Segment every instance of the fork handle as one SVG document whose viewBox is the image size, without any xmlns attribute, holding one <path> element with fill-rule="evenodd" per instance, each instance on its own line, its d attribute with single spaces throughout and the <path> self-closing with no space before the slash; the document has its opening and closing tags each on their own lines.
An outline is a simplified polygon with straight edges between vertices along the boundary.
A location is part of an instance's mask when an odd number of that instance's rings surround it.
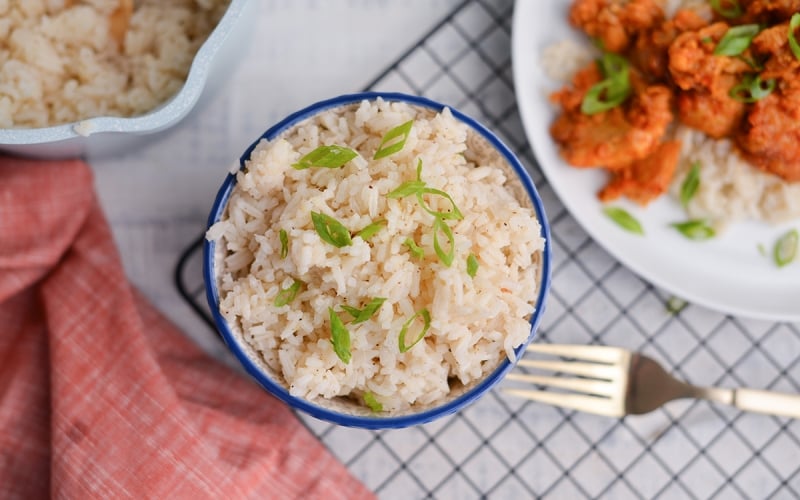
<svg viewBox="0 0 800 500">
<path fill-rule="evenodd" d="M 709 387 L 700 389 L 699 393 L 695 395 L 704 399 L 728 404 L 742 410 L 772 415 L 800 418 L 800 395 L 796 395 L 763 390 L 750 389 L 746 388 L 732 389 L 713 388 Z"/>
<path fill-rule="evenodd" d="M 741 388 L 734 391 L 734 396 L 733 405 L 738 408 L 744 410 L 767 414 L 791 417 L 796 418 L 800 418 L 800 395 L 795 395 L 770 391 Z"/>
</svg>

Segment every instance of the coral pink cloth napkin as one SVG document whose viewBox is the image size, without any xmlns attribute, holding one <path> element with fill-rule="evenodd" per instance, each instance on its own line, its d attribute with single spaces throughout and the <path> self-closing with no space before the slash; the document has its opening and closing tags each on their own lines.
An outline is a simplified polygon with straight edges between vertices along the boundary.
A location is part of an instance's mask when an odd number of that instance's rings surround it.
<svg viewBox="0 0 800 500">
<path fill-rule="evenodd" d="M 355 499 L 372 497 L 284 406 L 255 385 L 206 356 L 154 310 L 127 282 L 109 229 L 94 194 L 91 171 L 82 161 L 44 162 L 0 157 L 0 499 L 62 498 L 298 498 Z"/>
</svg>

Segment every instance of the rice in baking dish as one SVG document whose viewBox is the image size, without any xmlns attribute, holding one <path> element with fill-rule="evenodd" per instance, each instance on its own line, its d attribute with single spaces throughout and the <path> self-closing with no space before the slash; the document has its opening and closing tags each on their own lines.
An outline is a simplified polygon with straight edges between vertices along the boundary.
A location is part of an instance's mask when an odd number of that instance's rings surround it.
<svg viewBox="0 0 800 500">
<path fill-rule="evenodd" d="M 378 99 L 325 111 L 294 126 L 273 141 L 261 140 L 240 173 L 221 220 L 210 228 L 206 237 L 217 242 L 217 278 L 222 316 L 258 352 L 259 360 L 280 377 L 294 396 L 310 399 L 343 396 L 361 402 L 368 393 L 384 411 L 402 410 L 439 401 L 456 385 L 462 387 L 480 380 L 529 337 L 539 281 L 539 262 L 544 246 L 539 223 L 525 192 L 500 154 L 446 109 L 439 113 L 405 104 Z M 434 228 L 437 218 L 424 210 L 415 196 L 391 197 L 386 195 L 416 178 L 450 196 L 464 218 L 444 221 L 452 229 L 454 257 L 449 268 L 435 251 Z M 338 248 L 322 239 L 311 218 L 312 211 L 334 217 L 354 235 L 376 221 L 385 221 L 373 236 L 352 236 L 352 244 Z M 340 168 L 293 169 L 291 165 L 320 145 L 347 146 L 359 154 Z M 400 152 L 374 161 L 373 156 L 386 133 L 411 119 L 414 123 Z M 349 330 L 351 359 L 346 363 L 336 354 L 332 340 L 332 310 Z M 408 340 L 423 330 L 422 309 L 429 313 L 430 328 L 416 345 L 401 353 L 399 335 L 409 321 Z M 376 298 L 386 299 L 368 320 L 356 323 L 345 308 L 363 309 Z M 276 297 L 297 282 L 303 283 L 293 301 L 276 307 Z M 444 196 L 430 196 L 427 201 L 433 211 L 447 211 L 452 207 Z M 439 232 L 440 248 L 450 240 Z"/>
<path fill-rule="evenodd" d="M 36 128 L 68 123 L 100 116 L 136 116 L 152 110 L 177 92 L 184 83 L 195 54 L 224 13 L 230 0 L 59 0 L 0 0 L 0 128 Z M 132 11 L 121 11 L 123 5 L 133 6 Z"/>
</svg>

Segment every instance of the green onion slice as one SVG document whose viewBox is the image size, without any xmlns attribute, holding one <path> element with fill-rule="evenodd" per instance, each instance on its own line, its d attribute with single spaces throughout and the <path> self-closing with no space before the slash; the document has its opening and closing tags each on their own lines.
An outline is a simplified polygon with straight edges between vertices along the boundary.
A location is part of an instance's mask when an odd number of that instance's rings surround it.
<svg viewBox="0 0 800 500">
<path fill-rule="evenodd" d="M 605 78 L 613 77 L 627 73 L 629 66 L 627 60 L 621 55 L 606 51 L 598 62 L 603 75 Z"/>
<path fill-rule="evenodd" d="M 345 226 L 334 218 L 325 214 L 312 211 L 311 218 L 315 228 L 321 239 L 339 248 L 350 245 L 352 241 L 349 231 Z"/>
<path fill-rule="evenodd" d="M 683 310 L 689 303 L 685 300 L 675 296 L 671 296 L 666 303 L 666 308 L 669 313 L 673 314 L 677 314 Z"/>
<path fill-rule="evenodd" d="M 757 102 L 772 93 L 776 86 L 776 80 L 772 79 L 764 81 L 761 80 L 760 75 L 751 74 L 747 74 L 740 83 L 733 87 L 730 92 L 730 97 L 740 102 L 749 103 Z"/>
<path fill-rule="evenodd" d="M 334 351 L 342 362 L 348 364 L 351 358 L 350 345 L 350 336 L 349 332 L 342 321 L 333 309 L 329 307 L 328 309 L 331 327 L 331 340 Z"/>
<path fill-rule="evenodd" d="M 372 237 L 378 232 L 387 224 L 386 220 L 381 219 L 371 223 L 355 234 L 360 237 L 365 241 Z"/>
<path fill-rule="evenodd" d="M 378 159 L 386 157 L 396 153 L 403 149 L 412 128 L 414 120 L 410 120 L 388 131 L 383 137 L 378 149 L 375 153 L 373 159 Z"/>
<path fill-rule="evenodd" d="M 425 335 L 430 327 L 431 319 L 430 314 L 427 309 L 421 309 L 405 322 L 401 329 L 398 340 L 400 353 L 406 352 L 415 346 Z M 423 327 L 415 339 L 410 345 L 406 345 L 405 339 L 410 326 L 418 316 L 422 318 L 424 322 Z"/>
<path fill-rule="evenodd" d="M 407 246 L 414 257 L 421 259 L 424 257 L 424 250 L 416 244 L 414 240 L 410 238 L 405 238 L 407 239 L 402 243 Z"/>
<path fill-rule="evenodd" d="M 581 106 L 581 112 L 588 115 L 597 114 L 614 108 L 623 103 L 630 94 L 630 89 L 624 90 L 619 90 L 624 87 L 620 87 L 614 81 L 606 79 L 594 85 L 588 90 L 583 99 Z"/>
<path fill-rule="evenodd" d="M 455 254 L 455 240 L 451 229 L 447 224 L 444 219 L 437 218 L 433 225 L 433 234 L 434 250 L 439 258 L 446 267 L 451 267 Z M 442 247 L 439 240 L 439 235 L 440 231 L 449 241 L 448 248 L 446 252 Z"/>
<path fill-rule="evenodd" d="M 643 235 L 644 231 L 639 221 L 623 208 L 610 206 L 603 209 L 604 214 L 607 216 L 618 225 L 624 229 L 635 234 Z"/>
<path fill-rule="evenodd" d="M 689 239 L 698 241 L 713 238 L 715 235 L 715 230 L 710 226 L 706 220 L 700 219 L 694 219 L 688 221 L 670 224 L 671 226 L 678 230 L 682 234 Z"/>
<path fill-rule="evenodd" d="M 760 29 L 759 24 L 747 24 L 729 28 L 725 34 L 720 40 L 713 53 L 716 55 L 735 56 L 742 54 L 750 45 L 754 37 L 759 33 Z"/>
<path fill-rule="evenodd" d="M 790 48 L 796 59 L 800 60 L 800 45 L 796 39 L 795 32 L 800 25 L 800 13 L 794 13 L 790 19 L 788 36 Z"/>
<path fill-rule="evenodd" d="M 691 168 L 681 185 L 680 194 L 680 199 L 682 206 L 686 207 L 691 199 L 695 196 L 700 184 L 700 161 L 696 161 L 692 163 Z"/>
<path fill-rule="evenodd" d="M 753 58 L 749 58 L 742 55 L 736 57 L 741 60 L 750 66 L 754 70 L 759 72 L 764 69 L 763 65 L 758 61 Z"/>
<path fill-rule="evenodd" d="M 387 299 L 380 297 L 376 297 L 371 300 L 362 310 L 360 314 L 355 318 L 354 322 L 355 324 L 363 322 L 371 318 L 378 310 Z"/>
<path fill-rule="evenodd" d="M 298 280 L 294 280 L 292 284 L 288 287 L 279 291 L 275 298 L 274 303 L 275 307 L 281 307 L 289 304 L 295 299 L 303 284 L 303 282 Z"/>
<path fill-rule="evenodd" d="M 408 181 L 403 183 L 397 188 L 386 194 L 387 198 L 403 198 L 403 197 L 416 194 L 422 191 L 426 187 L 426 183 L 423 181 L 417 180 L 415 181 Z"/>
<path fill-rule="evenodd" d="M 775 262 L 778 267 L 786 266 L 794 260 L 797 254 L 798 246 L 798 232 L 796 229 L 792 229 L 783 235 L 777 240 L 773 249 L 773 257 Z"/>
<path fill-rule="evenodd" d="M 426 211 L 435 217 L 447 219 L 454 219 L 459 220 L 464 218 L 452 197 L 444 191 L 427 187 L 426 182 L 421 180 L 422 160 L 420 159 L 417 166 L 417 180 L 404 182 L 397 188 L 387 194 L 387 198 L 401 198 L 412 195 L 416 195 L 421 206 Z M 424 194 L 429 194 L 444 197 L 449 201 L 452 207 L 451 211 L 444 212 L 434 211 L 424 199 Z"/>
<path fill-rule="evenodd" d="M 604 43 L 602 39 L 598 37 L 590 37 L 590 43 L 596 48 L 601 51 L 605 51 L 605 48 Z"/>
<path fill-rule="evenodd" d="M 723 17 L 730 19 L 736 18 L 742 15 L 743 11 L 738 1 L 739 0 L 710 0 L 711 8 Z"/>
<path fill-rule="evenodd" d="M 476 256 L 471 252 L 467 258 L 467 274 L 473 279 L 476 275 L 479 265 Z"/>
<path fill-rule="evenodd" d="M 454 220 L 459 220 L 463 219 L 463 216 L 452 197 L 444 191 L 426 187 L 416 192 L 417 199 L 424 210 L 435 217 L 443 219 Z M 452 211 L 441 212 L 432 210 L 423 197 L 426 194 L 441 196 L 447 199 L 450 203 L 452 207 Z"/>
<path fill-rule="evenodd" d="M 585 95 L 581 104 L 581 112 L 590 115 L 609 110 L 623 103 L 632 93 L 629 77 L 629 65 L 626 59 L 619 55 L 606 52 L 598 62 L 605 79 L 597 83 L 590 88 Z"/>
<path fill-rule="evenodd" d="M 288 257 L 288 245 L 289 243 L 288 238 L 288 234 L 285 229 L 280 229 L 279 234 L 279 239 L 281 244 L 280 257 L 282 259 Z"/>
<path fill-rule="evenodd" d="M 375 413 L 383 411 L 383 407 L 381 403 L 377 400 L 374 394 L 370 392 L 365 392 L 363 396 L 364 403 L 369 407 L 371 411 L 375 412 Z"/>
<path fill-rule="evenodd" d="M 330 145 L 326 146 L 320 146 L 304 156 L 297 162 L 291 165 L 295 170 L 302 170 L 312 167 L 333 168 L 337 168 L 341 167 L 349 161 L 358 156 L 357 152 L 348 148 L 336 145 Z"/>
<path fill-rule="evenodd" d="M 380 297 L 375 297 L 362 310 L 354 307 L 345 305 L 340 307 L 354 318 L 353 324 L 356 324 L 364 322 L 370 319 L 378 310 L 387 299 Z"/>
<path fill-rule="evenodd" d="M 349 314 L 354 318 L 356 318 L 360 315 L 361 311 L 360 309 L 351 306 L 345 305 L 341 305 L 341 309 Z"/>
</svg>

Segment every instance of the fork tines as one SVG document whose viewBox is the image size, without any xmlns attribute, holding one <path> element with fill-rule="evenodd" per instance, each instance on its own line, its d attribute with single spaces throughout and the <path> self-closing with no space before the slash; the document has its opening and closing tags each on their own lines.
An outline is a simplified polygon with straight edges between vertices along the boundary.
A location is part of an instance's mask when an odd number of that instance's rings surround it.
<svg viewBox="0 0 800 500">
<path fill-rule="evenodd" d="M 580 359 L 602 363 L 617 363 L 630 353 L 627 350 L 615 347 L 596 345 L 569 345 L 547 344 L 531 344 L 525 350 L 531 352 L 571 358 Z"/>
<path fill-rule="evenodd" d="M 571 392 L 562 392 L 505 388 L 505 393 L 548 404 L 609 416 L 621 416 L 624 412 L 624 394 L 627 377 L 627 367 L 631 352 L 622 349 L 602 346 L 536 344 L 528 347 L 527 351 L 582 361 L 543 360 L 521 359 L 517 365 L 528 368 L 573 375 L 573 377 L 512 373 L 507 376 L 508 380 L 566 390 Z"/>
</svg>

